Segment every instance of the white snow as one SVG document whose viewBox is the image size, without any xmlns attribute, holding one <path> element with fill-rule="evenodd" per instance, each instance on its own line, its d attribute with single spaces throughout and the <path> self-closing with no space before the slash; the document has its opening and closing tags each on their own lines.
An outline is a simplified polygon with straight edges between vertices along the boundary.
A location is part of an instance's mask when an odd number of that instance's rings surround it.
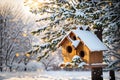
<svg viewBox="0 0 120 80">
<path fill-rule="evenodd" d="M 103 63 L 105 62 L 101 63 L 93 63 L 90 65 L 107 65 L 107 63 Z"/>
<path fill-rule="evenodd" d="M 84 61 L 79 57 L 81 56 L 75 55 L 72 59 L 72 61 L 75 61 L 80 59 L 80 61 Z"/>
<path fill-rule="evenodd" d="M 85 16 L 84 12 L 81 10 L 76 9 L 75 15 L 77 16 L 75 17 L 81 17 L 79 16 L 84 17 Z"/>
<path fill-rule="evenodd" d="M 82 62 L 77 66 L 83 68 L 84 64 L 85 65 L 87 64 L 84 62 Z"/>
<path fill-rule="evenodd" d="M 0 75 L 0 80 L 91 80 L 91 72 L 89 71 L 44 71 L 42 72 L 1 72 Z M 103 75 L 104 80 L 109 80 L 110 76 L 109 78 L 109 73 L 108 72 L 104 72 Z M 119 77 L 120 73 L 120 72 L 116 72 L 115 74 L 116 80 L 120 80 L 120 75 Z"/>
<path fill-rule="evenodd" d="M 68 35 L 68 39 L 72 42 L 72 44 L 75 48 L 79 45 L 80 41 L 81 40 L 72 40 Z"/>
<path fill-rule="evenodd" d="M 72 44 L 75 48 L 79 45 L 80 41 L 81 40 L 76 40 L 72 42 Z"/>
<path fill-rule="evenodd" d="M 104 50 L 102 51 L 107 50 L 107 47 L 98 39 L 96 35 L 89 31 L 85 31 L 78 29 L 74 30 L 72 30 L 73 33 L 81 39 L 81 41 L 83 41 L 86 46 L 92 51 L 99 51 Z"/>
<path fill-rule="evenodd" d="M 65 66 L 70 65 L 72 65 L 72 63 L 68 62 L 67 63 L 66 61 Z"/>
</svg>

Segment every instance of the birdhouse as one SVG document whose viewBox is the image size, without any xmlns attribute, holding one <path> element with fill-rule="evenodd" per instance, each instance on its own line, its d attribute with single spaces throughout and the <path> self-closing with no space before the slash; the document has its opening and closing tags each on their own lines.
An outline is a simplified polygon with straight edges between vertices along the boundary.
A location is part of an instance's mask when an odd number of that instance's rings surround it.
<svg viewBox="0 0 120 80">
<path fill-rule="evenodd" d="M 81 57 L 83 60 L 85 62 L 89 64 L 96 63 L 102 63 L 103 61 L 103 51 L 107 50 L 107 48 L 99 39 L 94 33 L 90 31 L 89 27 L 78 27 L 77 29 L 73 30 L 72 30 L 66 35 L 65 36 L 58 45 L 59 48 L 61 45 L 62 49 L 62 57 L 63 55 L 64 62 L 71 62 L 73 57 L 73 56 L 77 55 Z"/>
</svg>

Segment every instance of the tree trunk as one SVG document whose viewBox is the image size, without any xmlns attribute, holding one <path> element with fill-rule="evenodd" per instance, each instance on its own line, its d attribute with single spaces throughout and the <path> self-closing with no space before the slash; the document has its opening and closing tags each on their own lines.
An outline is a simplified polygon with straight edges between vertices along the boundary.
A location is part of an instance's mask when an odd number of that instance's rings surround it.
<svg viewBox="0 0 120 80">
<path fill-rule="evenodd" d="M 115 80 L 115 74 L 114 70 L 110 70 L 109 74 L 110 76 L 110 80 Z"/>
<path fill-rule="evenodd" d="M 2 65 L 0 61 L 0 70 L 2 73 Z"/>
<path fill-rule="evenodd" d="M 2 48 L 2 43 L 3 45 L 2 40 L 3 42 L 2 35 L 2 30 L 4 26 L 4 19 L 1 15 L 0 18 L 0 71 L 2 72 L 3 59 L 3 58 L 2 54 L 3 56 Z"/>
<path fill-rule="evenodd" d="M 98 38 L 102 41 L 102 31 L 103 31 L 102 27 L 98 27 L 93 29 L 96 29 L 94 32 Z M 110 80 L 115 80 L 115 72 L 112 70 L 111 69 L 109 73 L 110 77 Z"/>
<path fill-rule="evenodd" d="M 103 30 L 102 27 L 98 27 L 93 29 L 96 29 L 94 32 L 98 38 L 102 41 L 102 34 Z"/>
</svg>

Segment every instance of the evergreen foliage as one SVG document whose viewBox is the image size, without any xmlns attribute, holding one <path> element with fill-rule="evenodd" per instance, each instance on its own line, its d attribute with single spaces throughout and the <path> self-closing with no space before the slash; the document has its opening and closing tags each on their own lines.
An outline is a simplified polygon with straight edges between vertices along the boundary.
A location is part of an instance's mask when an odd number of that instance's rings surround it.
<svg viewBox="0 0 120 80">
<path fill-rule="evenodd" d="M 109 53 L 108 57 L 109 56 L 111 56 L 110 53 L 111 50 L 114 50 L 116 54 L 117 52 L 120 48 L 120 37 L 119 39 L 120 31 L 120 10 L 120 2 L 117 0 L 51 0 L 48 2 L 46 2 L 41 6 L 33 9 L 32 7 L 31 12 L 41 15 L 47 14 L 48 15 L 44 17 L 37 20 L 35 21 L 38 23 L 46 22 L 44 26 L 40 26 L 37 30 L 32 32 L 33 35 L 40 35 L 40 39 L 42 40 L 42 44 L 38 45 L 34 45 L 38 47 L 38 52 L 41 53 L 45 50 L 46 50 L 43 54 L 44 56 L 44 53 L 50 53 L 56 51 L 58 42 L 62 39 L 64 35 L 68 33 L 71 29 L 75 29 L 77 25 L 78 26 L 84 26 L 82 25 L 89 26 L 92 30 L 93 31 L 99 31 L 100 29 L 103 30 L 103 41 L 105 42 L 109 49 L 109 51 L 105 53 Z M 117 64 L 119 62 L 118 60 Z M 109 58 L 108 60 L 110 61 Z M 43 34 L 45 35 L 42 35 Z"/>
<path fill-rule="evenodd" d="M 117 0 L 111 0 L 111 3 L 110 1 L 109 6 L 107 6 L 105 10 L 106 10 L 106 12 L 102 19 L 106 20 L 104 21 L 106 25 L 105 24 L 105 28 L 103 32 L 103 41 L 105 42 L 109 49 L 106 53 L 105 51 L 104 60 L 109 64 L 108 67 L 111 71 L 112 69 L 115 70 L 120 70 L 119 64 L 120 66 L 120 59 L 119 61 L 120 57 L 120 44 L 119 46 L 120 42 L 120 36 L 119 38 L 120 32 L 120 14 L 119 16 L 120 12 L 120 2 Z"/>
<path fill-rule="evenodd" d="M 42 26 L 37 30 L 32 32 L 33 35 L 38 35 L 43 33 L 45 34 L 40 36 L 41 40 L 43 40 L 44 43 L 40 45 L 35 45 L 38 46 L 39 46 L 40 51 L 47 48 L 50 51 L 55 51 L 57 49 L 56 46 L 58 43 L 63 37 L 69 31 L 76 28 L 76 26 L 80 26 L 85 25 L 91 27 L 101 27 L 102 25 L 102 24 L 99 20 L 99 18 L 105 13 L 101 7 L 109 4 L 106 3 L 103 5 L 102 2 L 96 2 L 98 3 L 91 1 L 82 1 L 68 0 L 70 1 L 64 0 L 56 0 L 58 1 L 53 0 L 47 3 L 42 7 L 41 6 L 37 12 L 37 13 L 42 15 L 44 14 L 48 14 L 48 16 L 44 18 L 42 18 L 38 20 L 35 21 L 41 23 L 44 21 L 46 21 L 49 23 L 44 26 Z M 102 5 L 102 6 L 95 6 L 97 5 Z M 32 12 L 34 12 L 33 10 Z"/>
</svg>

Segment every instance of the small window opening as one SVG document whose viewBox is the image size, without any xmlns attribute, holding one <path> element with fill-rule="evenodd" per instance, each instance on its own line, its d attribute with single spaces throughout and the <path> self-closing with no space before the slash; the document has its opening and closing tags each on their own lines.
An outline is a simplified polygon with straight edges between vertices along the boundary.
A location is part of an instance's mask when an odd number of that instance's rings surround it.
<svg viewBox="0 0 120 80">
<path fill-rule="evenodd" d="M 67 52 L 71 53 L 72 51 L 72 47 L 70 46 L 67 47 Z"/>
<path fill-rule="evenodd" d="M 81 56 L 79 57 L 84 57 L 85 55 L 84 51 L 80 51 L 79 55 Z"/>
<path fill-rule="evenodd" d="M 73 40 L 76 40 L 76 38 L 77 37 L 73 36 Z"/>
</svg>

